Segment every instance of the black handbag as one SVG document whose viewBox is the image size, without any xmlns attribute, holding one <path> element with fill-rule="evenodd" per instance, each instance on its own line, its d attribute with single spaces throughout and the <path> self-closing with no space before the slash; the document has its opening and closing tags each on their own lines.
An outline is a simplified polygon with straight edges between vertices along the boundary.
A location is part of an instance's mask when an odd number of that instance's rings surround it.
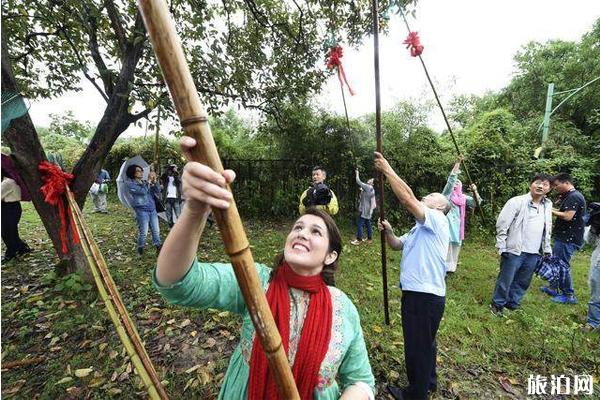
<svg viewBox="0 0 600 400">
<path fill-rule="evenodd" d="M 155 206 L 157 213 L 164 212 L 166 211 L 165 207 L 160 197 L 154 193 L 152 194 L 155 205 Z"/>
</svg>

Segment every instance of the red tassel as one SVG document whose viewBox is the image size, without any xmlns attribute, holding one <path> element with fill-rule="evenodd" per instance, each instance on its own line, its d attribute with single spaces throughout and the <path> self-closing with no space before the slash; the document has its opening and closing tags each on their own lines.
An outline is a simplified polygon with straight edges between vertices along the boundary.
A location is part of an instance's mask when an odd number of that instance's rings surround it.
<svg viewBox="0 0 600 400">
<path fill-rule="evenodd" d="M 417 32 L 410 32 L 408 36 L 403 43 L 407 45 L 407 49 L 410 48 L 410 53 L 412 57 L 416 57 L 422 54 L 423 50 L 424 50 L 424 46 L 420 44 L 420 39 Z"/>
<path fill-rule="evenodd" d="M 59 168 L 58 166 L 47 161 L 43 161 L 37 166 L 40 172 L 44 183 L 40 189 L 44 197 L 45 202 L 53 206 L 58 207 L 58 211 L 61 222 L 60 235 L 62 246 L 62 251 L 64 254 L 68 253 L 67 236 L 67 214 L 69 219 L 72 235 L 73 244 L 77 244 L 81 241 L 75 227 L 73 216 L 70 208 L 66 208 L 64 197 L 67 185 L 74 179 L 74 175 L 66 173 Z"/>
<path fill-rule="evenodd" d="M 330 69 L 337 68 L 338 77 L 342 86 L 345 84 L 348 88 L 350 95 L 354 97 L 355 93 L 349 84 L 347 80 L 341 60 L 343 56 L 343 51 L 342 47 L 338 45 L 330 48 L 327 64 L 327 68 Z"/>
</svg>

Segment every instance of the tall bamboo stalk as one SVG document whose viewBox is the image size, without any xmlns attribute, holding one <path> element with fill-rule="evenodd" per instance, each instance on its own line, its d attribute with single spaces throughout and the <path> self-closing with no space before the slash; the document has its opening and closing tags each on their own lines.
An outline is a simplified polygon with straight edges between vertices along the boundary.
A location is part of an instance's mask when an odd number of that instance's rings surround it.
<svg viewBox="0 0 600 400">
<path fill-rule="evenodd" d="M 208 116 L 201 103 L 185 58 L 180 40 L 177 34 L 165 0 L 138 0 L 138 5 L 166 83 L 168 87 L 182 126 L 187 135 L 196 139 L 197 144 L 192 152 L 192 159 L 209 166 L 218 172 L 222 172 L 223 168 L 208 122 Z M 233 200 L 228 210 L 213 209 L 226 251 L 232 262 L 235 274 L 257 334 L 282 398 L 289 399 L 300 399 L 288 360 L 282 345 L 282 341 L 260 283 L 248 242 L 235 202 Z"/>
<path fill-rule="evenodd" d="M 377 0 L 372 0 L 373 27 L 374 45 L 374 65 L 375 79 L 376 101 L 376 130 L 377 152 L 383 154 L 382 146 L 381 115 L 380 84 L 379 53 L 379 28 L 378 5 Z M 384 320 L 386 325 L 389 325 L 389 306 L 388 295 L 387 272 L 387 261 L 385 233 L 381 235 L 381 254 L 382 276 L 384 311 Z M 378 189 L 380 201 L 379 207 L 380 219 L 385 220 L 384 199 L 384 174 L 378 171 L 377 175 L 378 179 Z"/>
<path fill-rule="evenodd" d="M 470 185 L 474 183 L 471 177 L 464 158 L 456 139 L 440 99 L 422 56 L 419 54 L 418 56 L 437 103 L 449 132 L 458 156 L 462 158 L 461 162 Z M 486 218 L 480 203 L 478 193 L 474 193 L 473 197 L 476 204 L 476 208 L 479 210 L 482 221 L 485 226 L 487 223 Z M 409 32 L 412 32 L 402 7 L 400 5 L 400 12 L 403 18 L 406 27 Z"/>
<path fill-rule="evenodd" d="M 117 333 L 127 352 L 138 374 L 144 383 L 152 400 L 158 399 L 168 400 L 168 397 L 153 366 L 151 361 L 142 344 L 138 333 L 128 314 L 112 278 L 108 272 L 106 264 L 91 234 L 84 221 L 82 213 L 74 198 L 73 194 L 67 186 L 67 197 L 77 231 L 81 239 L 81 246 L 95 281 L 99 293 L 105 304 L 110 317 L 116 329 Z"/>
</svg>

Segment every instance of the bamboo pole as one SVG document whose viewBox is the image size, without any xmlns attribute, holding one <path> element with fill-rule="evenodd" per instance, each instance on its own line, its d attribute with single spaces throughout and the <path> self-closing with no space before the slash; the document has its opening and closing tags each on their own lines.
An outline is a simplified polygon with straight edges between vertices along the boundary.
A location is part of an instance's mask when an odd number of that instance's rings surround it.
<svg viewBox="0 0 600 400">
<path fill-rule="evenodd" d="M 146 387 L 151 399 L 168 400 L 168 397 L 148 356 L 141 342 L 139 335 L 132 322 L 123 304 L 117 289 L 107 270 L 105 262 L 99 251 L 91 234 L 84 221 L 83 216 L 69 188 L 67 186 L 67 197 L 73 216 L 76 228 L 81 239 L 81 246 L 90 268 L 100 295 L 104 302 L 110 317 L 116 329 L 117 333 L 129 356 L 136 370 Z"/>
<path fill-rule="evenodd" d="M 138 5 L 164 77 L 183 128 L 187 135 L 196 139 L 197 144 L 192 152 L 192 160 L 208 165 L 219 173 L 224 170 L 210 130 L 207 113 L 201 103 L 185 58 L 180 40 L 177 34 L 165 0 L 138 0 Z M 287 399 L 300 399 L 288 360 L 282 345 L 282 341 L 260 283 L 249 245 L 235 201 L 232 201 L 228 210 L 213 209 L 226 252 L 230 257 L 236 277 L 260 342 L 266 356 L 270 370 L 278 386 L 281 397 Z"/>
<path fill-rule="evenodd" d="M 462 158 L 461 162 L 470 185 L 474 184 L 473 180 L 472 180 L 463 155 L 461 151 L 449 122 L 442 104 L 424 61 L 421 55 L 417 55 L 420 61 L 437 103 L 442 115 L 458 156 Z M 480 203 L 478 193 L 474 193 L 474 200 L 479 211 L 483 224 L 487 225 L 486 218 Z M 399 9 L 404 21 L 406 27 L 409 32 L 412 32 L 409 25 L 401 5 Z"/>
<path fill-rule="evenodd" d="M 372 0 L 373 27 L 374 43 L 374 63 L 375 79 L 376 101 L 376 128 L 377 152 L 383 154 L 383 150 L 381 126 L 381 111 L 379 61 L 379 29 L 378 6 L 377 0 Z M 384 320 L 386 325 L 390 325 L 389 314 L 388 287 L 387 278 L 387 262 L 385 234 L 381 234 L 381 255 L 383 296 L 384 308 Z M 379 207 L 380 219 L 385 220 L 384 199 L 384 174 L 378 171 L 377 175 L 378 179 L 378 189 L 380 201 Z"/>
</svg>

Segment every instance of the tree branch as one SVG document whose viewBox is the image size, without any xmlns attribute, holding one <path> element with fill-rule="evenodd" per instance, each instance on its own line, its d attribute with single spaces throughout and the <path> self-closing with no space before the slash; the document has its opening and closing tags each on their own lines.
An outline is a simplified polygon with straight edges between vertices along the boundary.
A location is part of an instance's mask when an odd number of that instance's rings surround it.
<svg viewBox="0 0 600 400">
<path fill-rule="evenodd" d="M 104 5 L 106 9 L 110 20 L 111 26 L 116 36 L 120 50 L 121 50 L 121 56 L 123 56 L 125 52 L 127 43 L 126 33 L 124 29 L 124 24 L 120 14 L 117 8 L 112 0 L 105 0 Z"/>
<path fill-rule="evenodd" d="M 96 17 L 91 14 L 89 4 L 83 0 L 82 5 L 85 12 L 85 20 L 83 25 L 87 27 L 89 37 L 88 46 L 93 60 L 97 68 L 105 89 L 107 96 L 111 96 L 114 90 L 115 85 L 112 71 L 106 66 L 99 49 L 97 34 L 97 29 L 98 29 Z"/>
<path fill-rule="evenodd" d="M 104 91 L 98 85 L 93 77 L 89 75 L 87 66 L 85 62 L 79 53 L 75 45 L 68 34 L 63 27 L 62 32 L 67 42 L 73 50 L 78 61 L 81 67 L 82 71 L 84 75 L 92 84 L 97 90 L 106 102 L 108 103 L 108 97 Z"/>
<path fill-rule="evenodd" d="M 31 41 L 35 38 L 39 36 L 47 37 L 50 36 L 58 35 L 60 31 L 60 27 L 56 31 L 52 32 L 32 32 L 26 35 L 24 40 L 24 44 L 30 49 L 28 51 L 19 55 L 14 58 L 15 61 L 19 61 L 23 58 L 31 54 L 37 49 L 32 45 Z"/>
</svg>

